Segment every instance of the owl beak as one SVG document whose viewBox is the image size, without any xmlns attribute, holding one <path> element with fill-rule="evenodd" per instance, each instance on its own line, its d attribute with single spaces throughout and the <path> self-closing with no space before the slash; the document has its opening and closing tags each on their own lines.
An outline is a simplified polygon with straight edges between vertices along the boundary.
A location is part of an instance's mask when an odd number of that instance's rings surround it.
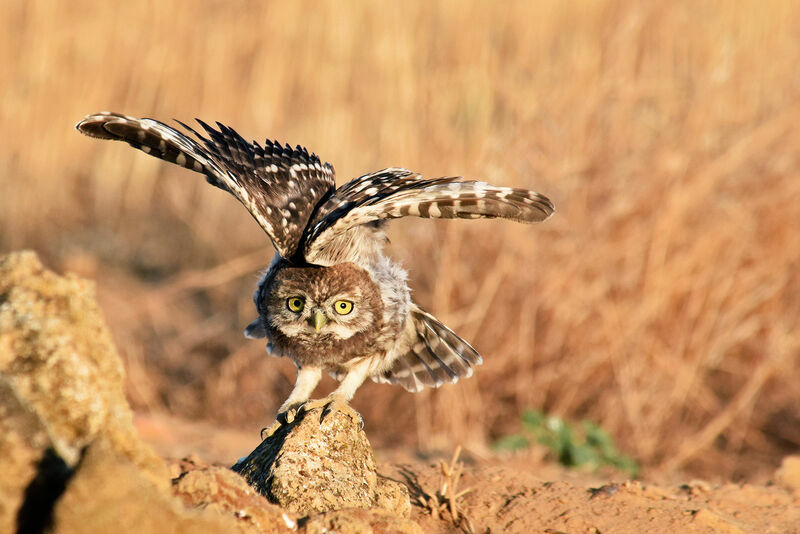
<svg viewBox="0 0 800 534">
<path fill-rule="evenodd" d="M 319 332 L 324 325 L 329 321 L 323 311 L 319 309 L 314 309 L 310 318 L 310 323 L 314 326 L 316 331 Z"/>
</svg>

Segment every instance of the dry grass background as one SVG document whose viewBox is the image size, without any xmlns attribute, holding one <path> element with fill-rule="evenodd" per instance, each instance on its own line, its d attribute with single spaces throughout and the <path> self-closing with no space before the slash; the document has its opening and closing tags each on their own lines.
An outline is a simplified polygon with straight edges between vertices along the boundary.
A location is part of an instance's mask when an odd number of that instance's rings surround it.
<svg viewBox="0 0 800 534">
<path fill-rule="evenodd" d="M 457 442 L 481 452 L 492 439 L 516 429 L 521 411 L 531 406 L 572 419 L 591 418 L 604 426 L 653 475 L 685 470 L 702 476 L 754 477 L 800 446 L 800 68 L 800 4 L 789 2 L 629 1 L 484 3 L 442 2 L 59 2 L 11 0 L 0 5 L 0 251 L 33 247 L 55 267 L 92 275 L 129 371 L 129 396 L 139 410 L 159 410 L 257 430 L 269 422 L 292 385 L 292 363 L 265 357 L 262 343 L 245 340 L 239 333 L 252 317 L 251 292 L 257 272 L 273 254 L 259 228 L 232 198 L 206 185 L 202 178 L 125 147 L 83 138 L 71 126 L 87 113 L 109 109 L 143 117 L 222 120 L 250 138 L 266 136 L 305 145 L 336 165 L 339 181 L 387 166 L 406 166 L 430 176 L 452 174 L 538 190 L 554 199 L 558 212 L 538 227 L 499 222 L 396 221 L 391 232 L 393 253 L 410 269 L 416 299 L 477 346 L 486 361 L 471 380 L 417 395 L 370 383 L 355 398 L 374 443 L 450 450 Z"/>
</svg>

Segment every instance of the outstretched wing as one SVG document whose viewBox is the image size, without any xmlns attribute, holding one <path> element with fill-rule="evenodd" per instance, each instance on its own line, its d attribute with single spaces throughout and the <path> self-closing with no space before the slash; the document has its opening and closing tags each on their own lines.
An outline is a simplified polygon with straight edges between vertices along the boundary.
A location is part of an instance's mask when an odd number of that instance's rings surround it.
<svg viewBox="0 0 800 534">
<path fill-rule="evenodd" d="M 446 382 L 455 383 L 459 378 L 472 376 L 472 366 L 482 364 L 482 358 L 474 348 L 433 316 L 413 304 L 408 319 L 408 324 L 400 343 L 410 348 L 396 360 L 390 369 L 372 379 L 378 382 L 385 382 L 402 385 L 408 391 L 417 392 L 426 387 L 438 387 Z"/>
<path fill-rule="evenodd" d="M 293 149 L 289 146 L 266 140 L 263 147 L 256 142 L 248 143 L 235 131 L 217 122 L 218 130 L 198 120 L 208 138 L 179 122 L 196 140 L 161 122 L 151 119 L 139 119 L 109 112 L 91 114 L 75 126 L 80 132 L 92 137 L 123 141 L 155 157 L 204 174 L 209 183 L 234 195 L 247 209 L 271 239 L 277 251 L 285 258 L 290 258 L 297 252 L 303 232 L 317 205 L 332 194 L 335 186 L 333 166 L 321 163 L 317 156 L 298 146 Z"/>
<path fill-rule="evenodd" d="M 334 238 L 354 227 L 377 220 L 410 216 L 429 218 L 503 218 L 525 223 L 544 221 L 554 212 L 554 206 L 546 197 L 530 190 L 495 186 L 482 182 L 462 180 L 458 177 L 424 179 L 418 174 L 401 168 L 390 168 L 357 178 L 340 187 L 319 209 L 306 232 L 304 255 L 308 261 L 313 262 Z"/>
</svg>

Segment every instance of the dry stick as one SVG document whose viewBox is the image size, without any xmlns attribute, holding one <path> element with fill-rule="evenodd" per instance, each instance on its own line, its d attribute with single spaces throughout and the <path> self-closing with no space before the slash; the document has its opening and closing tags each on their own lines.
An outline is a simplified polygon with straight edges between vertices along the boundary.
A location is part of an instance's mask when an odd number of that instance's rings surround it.
<svg viewBox="0 0 800 534">
<path fill-rule="evenodd" d="M 457 264 L 458 256 L 463 239 L 457 239 L 459 231 L 458 227 L 449 224 L 445 224 L 442 238 L 444 242 L 440 249 L 440 255 L 438 263 L 436 275 L 432 290 L 433 301 L 437 306 L 439 313 L 449 310 L 451 307 L 450 297 L 452 293 L 452 289 L 455 283 L 453 277 L 449 275 L 447 271 L 452 271 L 455 264 Z"/>
<path fill-rule="evenodd" d="M 442 482 L 438 495 L 433 498 L 438 508 L 443 507 L 449 511 L 454 525 L 465 522 L 465 527 L 468 532 L 473 532 L 472 524 L 466 516 L 459 514 L 457 500 L 473 490 L 469 488 L 460 492 L 458 490 L 458 485 L 463 469 L 463 464 L 458 459 L 462 449 L 459 444 L 454 452 L 449 465 L 442 460 L 440 464 L 442 475 Z"/>
<path fill-rule="evenodd" d="M 417 443 L 417 447 L 421 450 L 427 450 L 431 448 L 431 437 L 433 433 L 433 426 L 432 424 L 433 418 L 431 414 L 431 406 L 432 402 L 430 389 L 425 389 L 413 395 L 415 423 Z"/>
<path fill-rule="evenodd" d="M 158 317 L 158 311 L 163 309 L 170 301 L 180 296 L 182 292 L 213 287 L 221 285 L 255 271 L 266 264 L 263 249 L 240 256 L 210 269 L 186 271 L 174 277 L 172 281 L 148 291 L 143 297 L 144 306 L 140 312 L 151 318 Z M 159 321 L 152 321 L 155 325 Z"/>
<path fill-rule="evenodd" d="M 194 270 L 184 272 L 165 285 L 154 290 L 155 295 L 166 300 L 183 291 L 195 289 L 202 289 L 221 285 L 235 279 L 256 271 L 261 267 L 265 267 L 268 263 L 271 256 L 265 254 L 264 250 L 259 250 L 238 257 L 207 270 Z"/>
<path fill-rule="evenodd" d="M 486 275 L 473 303 L 469 310 L 466 318 L 462 321 L 464 334 L 465 339 L 474 339 L 483 326 L 486 319 L 492 309 L 490 305 L 496 297 L 506 276 L 511 270 L 511 259 L 507 256 L 500 256 L 495 259 L 495 263 L 491 271 Z"/>
<path fill-rule="evenodd" d="M 457 519 L 457 511 L 453 499 L 448 499 L 448 492 L 455 492 L 457 483 L 457 477 L 454 481 L 450 479 L 454 473 L 455 463 L 461 451 L 461 447 L 459 444 L 455 450 L 449 466 L 442 460 L 440 463 L 443 479 L 440 488 L 440 495 L 445 505 L 448 505 L 452 520 L 455 522 Z"/>
<path fill-rule="evenodd" d="M 166 352 L 174 354 L 188 354 L 192 347 L 213 338 L 219 338 L 225 334 L 229 329 L 224 320 L 221 319 L 222 314 L 217 313 L 199 321 L 195 322 L 183 329 L 177 336 L 166 339 L 163 344 Z"/>
<path fill-rule="evenodd" d="M 757 396 L 767 379 L 771 376 L 777 365 L 785 356 L 785 354 L 780 357 L 769 357 L 760 363 L 745 385 L 723 411 L 713 419 L 700 431 L 693 436 L 685 440 L 683 445 L 678 452 L 660 464 L 655 470 L 659 471 L 672 471 L 680 467 L 706 447 L 726 428 L 730 425 L 739 413 L 745 409 L 750 402 Z"/>
<path fill-rule="evenodd" d="M 463 464 L 458 461 L 462 448 L 459 444 L 454 452 L 449 465 L 444 461 L 440 461 L 441 478 L 439 490 L 434 493 L 429 493 L 421 487 L 422 494 L 417 497 L 422 506 L 429 510 L 433 518 L 442 520 L 444 510 L 449 511 L 452 523 L 457 526 L 459 525 L 469 533 L 475 532 L 471 522 L 465 515 L 459 513 L 457 502 L 460 498 L 472 491 L 472 487 L 458 492 L 458 485 L 463 469 Z"/>
</svg>

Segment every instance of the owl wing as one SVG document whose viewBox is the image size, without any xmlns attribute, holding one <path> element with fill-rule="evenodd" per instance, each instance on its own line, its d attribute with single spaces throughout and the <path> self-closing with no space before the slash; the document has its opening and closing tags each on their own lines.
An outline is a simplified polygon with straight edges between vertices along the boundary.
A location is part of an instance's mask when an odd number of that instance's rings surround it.
<svg viewBox="0 0 800 534">
<path fill-rule="evenodd" d="M 328 163 L 322 163 L 316 155 L 299 146 L 294 148 L 267 140 L 263 147 L 256 142 L 248 143 L 232 129 L 217 122 L 218 130 L 198 120 L 209 137 L 205 137 L 186 125 L 178 121 L 196 140 L 165 124 L 152 119 L 139 119 L 115 113 L 105 112 L 89 115 L 75 126 L 80 132 L 92 137 L 124 141 L 136 148 L 158 158 L 204 174 L 209 183 L 234 195 L 247 209 L 270 238 L 277 251 L 285 258 L 290 258 L 297 252 L 303 232 L 317 205 L 335 191 L 334 168 Z"/>
<path fill-rule="evenodd" d="M 472 376 L 472 365 L 482 364 L 482 358 L 475 349 L 432 315 L 412 303 L 406 329 L 399 342 L 400 346 L 409 348 L 395 360 L 391 368 L 379 375 L 372 377 L 375 381 L 401 385 L 408 391 L 417 392 L 426 387 L 437 387 L 446 382 L 455 383 L 459 378 Z"/>
<path fill-rule="evenodd" d="M 411 216 L 427 218 L 503 218 L 525 223 L 544 221 L 554 212 L 554 207 L 550 200 L 541 194 L 525 189 L 494 186 L 483 182 L 469 181 L 456 177 L 424 179 L 418 174 L 401 168 L 389 168 L 354 179 L 336 190 L 333 195 L 320 206 L 305 233 L 304 256 L 309 262 L 313 262 L 334 238 L 354 227 L 378 220 Z"/>
</svg>

